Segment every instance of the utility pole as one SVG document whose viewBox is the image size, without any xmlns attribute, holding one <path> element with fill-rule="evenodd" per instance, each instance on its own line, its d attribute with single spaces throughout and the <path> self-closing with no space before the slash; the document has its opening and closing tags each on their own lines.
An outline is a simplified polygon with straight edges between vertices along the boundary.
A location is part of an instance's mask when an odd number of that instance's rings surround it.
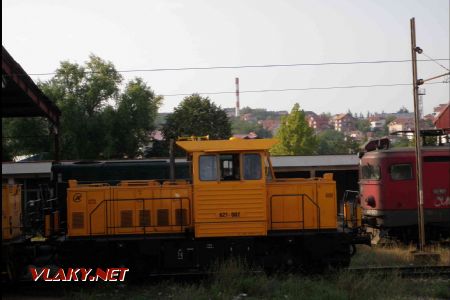
<svg viewBox="0 0 450 300">
<path fill-rule="evenodd" d="M 416 166 L 416 179 L 417 193 L 418 211 L 418 215 L 419 251 L 423 252 L 425 244 L 425 230 L 424 223 L 423 200 L 422 165 L 420 135 L 419 100 L 419 81 L 417 77 L 417 53 L 422 53 L 422 49 L 416 46 L 415 25 L 415 18 L 410 19 L 411 35 L 411 47 L 412 61 L 413 83 L 414 112 L 415 128 L 415 144 Z"/>
<path fill-rule="evenodd" d="M 240 115 L 240 108 L 239 91 L 239 78 L 237 77 L 235 78 L 236 92 L 236 100 L 235 113 L 235 117 L 239 117 Z"/>
<path fill-rule="evenodd" d="M 419 86 L 428 81 L 445 76 L 450 75 L 450 71 L 427 79 L 417 79 L 417 53 L 419 54 L 424 53 L 422 49 L 416 45 L 415 24 L 415 18 L 410 18 L 411 38 L 412 69 L 413 73 L 413 91 L 414 101 L 415 123 L 415 143 L 416 165 L 416 174 L 418 213 L 419 251 L 424 253 L 425 239 L 424 212 L 423 205 L 424 201 L 423 192 L 423 176 L 420 136 L 420 112 L 421 110 L 419 104 Z"/>
</svg>

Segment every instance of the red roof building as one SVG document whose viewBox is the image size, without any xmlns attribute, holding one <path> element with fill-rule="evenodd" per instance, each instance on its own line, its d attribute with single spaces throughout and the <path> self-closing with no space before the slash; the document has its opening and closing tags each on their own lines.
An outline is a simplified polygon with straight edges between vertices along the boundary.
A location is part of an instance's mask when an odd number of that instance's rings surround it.
<svg viewBox="0 0 450 300">
<path fill-rule="evenodd" d="M 439 112 L 437 114 L 433 123 L 434 123 L 435 127 L 438 128 L 444 129 L 445 128 L 450 128 L 450 103 L 446 103 L 448 104 L 441 106 L 441 108 Z"/>
</svg>

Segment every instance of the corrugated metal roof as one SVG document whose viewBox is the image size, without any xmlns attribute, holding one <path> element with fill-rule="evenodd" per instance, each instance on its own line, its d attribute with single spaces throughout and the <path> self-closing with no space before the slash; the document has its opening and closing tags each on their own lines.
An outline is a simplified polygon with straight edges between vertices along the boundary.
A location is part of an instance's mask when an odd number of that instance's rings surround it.
<svg viewBox="0 0 450 300">
<path fill-rule="evenodd" d="M 273 168 L 291 167 L 314 167 L 337 166 L 358 166 L 359 162 L 357 155 L 320 155 L 318 156 L 273 156 L 271 157 Z M 51 172 L 52 162 L 14 162 L 12 163 L 2 163 L 2 175 L 36 174 L 50 174 Z M 149 160 L 141 160 L 117 161 L 118 162 L 134 162 L 138 163 L 144 161 L 152 161 L 151 159 Z M 179 157 L 175 162 L 184 162 L 187 160 Z M 168 161 L 168 159 L 155 159 L 158 161 Z M 71 164 L 74 162 L 63 162 L 63 164 Z"/>
<path fill-rule="evenodd" d="M 333 166 L 358 166 L 359 162 L 359 157 L 356 154 L 352 155 L 329 155 L 307 156 L 271 156 L 273 168 L 280 167 L 310 167 Z"/>
<path fill-rule="evenodd" d="M 20 163 L 2 163 L 2 176 L 5 175 L 32 174 L 50 174 L 51 170 L 52 162 L 24 162 Z"/>
</svg>

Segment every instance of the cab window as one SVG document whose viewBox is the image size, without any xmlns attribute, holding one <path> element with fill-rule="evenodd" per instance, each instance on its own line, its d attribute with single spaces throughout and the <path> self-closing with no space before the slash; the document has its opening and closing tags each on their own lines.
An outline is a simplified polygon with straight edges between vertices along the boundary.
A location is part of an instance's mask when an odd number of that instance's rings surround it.
<svg viewBox="0 0 450 300">
<path fill-rule="evenodd" d="M 237 154 L 221 154 L 220 157 L 220 167 L 221 181 L 227 181 L 240 180 L 240 167 L 239 154 L 235 153 Z"/>
<path fill-rule="evenodd" d="M 218 176 L 217 167 L 216 156 L 214 155 L 201 155 L 199 159 L 200 179 L 200 180 L 205 181 L 216 181 Z"/>
<path fill-rule="evenodd" d="M 244 179 L 247 180 L 257 180 L 261 179 L 262 174 L 261 165 L 261 158 L 259 154 L 255 153 L 250 153 L 252 154 L 244 154 L 243 156 L 244 164 L 243 162 L 244 170 Z"/>
<path fill-rule="evenodd" d="M 363 165 L 361 169 L 361 175 L 362 179 L 368 179 L 375 180 L 379 180 L 381 176 L 380 175 L 380 167 L 376 165 L 372 165 L 368 164 L 367 165 Z"/>
<path fill-rule="evenodd" d="M 412 166 L 409 164 L 398 164 L 394 165 L 390 165 L 390 174 L 392 179 L 395 180 L 406 180 L 411 179 L 413 178 L 412 171 Z"/>
</svg>

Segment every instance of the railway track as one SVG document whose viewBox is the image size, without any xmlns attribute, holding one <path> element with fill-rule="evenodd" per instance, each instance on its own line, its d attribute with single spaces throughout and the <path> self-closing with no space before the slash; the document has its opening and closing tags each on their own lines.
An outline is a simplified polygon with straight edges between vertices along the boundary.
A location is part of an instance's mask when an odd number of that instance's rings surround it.
<svg viewBox="0 0 450 300">
<path fill-rule="evenodd" d="M 370 267 L 362 267 L 348 268 L 348 271 L 352 273 L 365 274 L 369 273 L 378 274 L 390 274 L 395 273 L 399 275 L 404 278 L 415 278 L 419 277 L 434 278 L 445 278 L 450 279 L 450 266 L 436 266 L 426 265 L 424 266 L 392 266 Z"/>
</svg>

